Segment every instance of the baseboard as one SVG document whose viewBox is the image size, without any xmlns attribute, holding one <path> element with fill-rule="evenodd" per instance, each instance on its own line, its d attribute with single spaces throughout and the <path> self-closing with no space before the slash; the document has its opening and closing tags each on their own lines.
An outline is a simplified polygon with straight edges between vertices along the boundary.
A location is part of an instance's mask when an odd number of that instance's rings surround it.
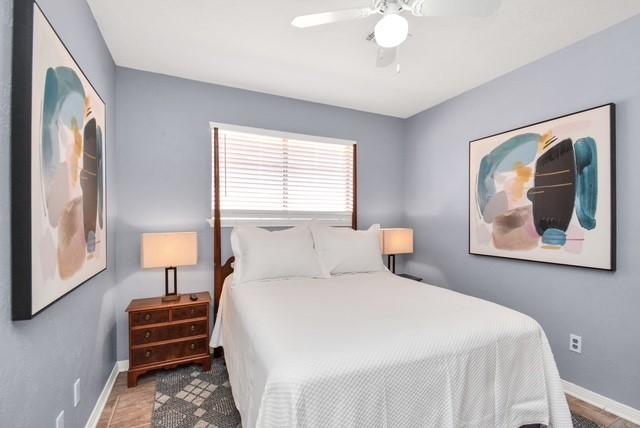
<svg viewBox="0 0 640 428">
<path fill-rule="evenodd" d="M 608 412 L 635 424 L 640 424 L 640 410 L 631 407 L 606 397 L 570 382 L 562 380 L 564 389 L 566 393 L 587 403 L 602 409 Z"/>
<path fill-rule="evenodd" d="M 114 385 L 119 372 L 120 372 L 118 362 L 116 362 L 106 382 L 85 426 L 85 428 L 95 428 L 99 421 L 100 417 L 108 399 L 112 389 Z"/>
<path fill-rule="evenodd" d="M 121 372 L 125 372 L 128 371 L 129 367 L 129 360 L 121 360 L 117 361 L 118 370 Z"/>
</svg>

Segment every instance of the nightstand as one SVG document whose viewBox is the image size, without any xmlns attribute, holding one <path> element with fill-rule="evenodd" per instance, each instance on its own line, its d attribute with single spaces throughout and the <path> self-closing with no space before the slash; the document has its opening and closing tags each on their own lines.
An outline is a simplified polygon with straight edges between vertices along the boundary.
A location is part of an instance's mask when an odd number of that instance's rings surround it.
<svg viewBox="0 0 640 428">
<path fill-rule="evenodd" d="M 420 282 L 422 282 L 423 278 L 418 277 L 405 273 L 401 273 L 403 274 L 397 274 L 398 276 L 412 280 Z"/>
<path fill-rule="evenodd" d="M 126 310 L 129 316 L 129 356 L 128 387 L 136 386 L 138 377 L 148 372 L 162 368 L 167 369 L 186 364 L 200 364 L 205 372 L 211 368 L 211 361 L 209 353 L 210 299 L 209 292 L 197 293 L 198 299 L 193 302 L 188 295 L 181 295 L 179 299 L 171 302 L 162 302 L 162 297 L 133 300 Z"/>
</svg>

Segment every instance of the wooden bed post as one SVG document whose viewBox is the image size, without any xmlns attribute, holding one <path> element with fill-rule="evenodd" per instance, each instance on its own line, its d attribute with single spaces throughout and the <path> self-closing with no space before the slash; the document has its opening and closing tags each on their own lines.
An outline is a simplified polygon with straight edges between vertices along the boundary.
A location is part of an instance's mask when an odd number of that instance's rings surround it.
<svg viewBox="0 0 640 428">
<path fill-rule="evenodd" d="M 214 207 L 213 211 L 214 223 L 214 246 L 213 250 L 214 254 L 214 321 L 218 311 L 222 289 L 223 282 L 222 273 L 221 250 L 221 230 L 220 207 L 220 188 L 219 165 L 219 129 L 215 126 L 214 131 L 213 158 L 214 172 Z"/>
<path fill-rule="evenodd" d="M 357 144 L 353 144 L 353 191 L 352 189 L 353 197 L 353 201 L 352 222 L 352 228 L 357 231 Z"/>
</svg>

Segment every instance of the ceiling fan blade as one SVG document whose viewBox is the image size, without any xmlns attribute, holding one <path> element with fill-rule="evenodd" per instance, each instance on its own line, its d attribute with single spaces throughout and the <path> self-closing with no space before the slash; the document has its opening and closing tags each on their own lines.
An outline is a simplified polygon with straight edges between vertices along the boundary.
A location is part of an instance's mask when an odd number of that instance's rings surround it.
<svg viewBox="0 0 640 428">
<path fill-rule="evenodd" d="M 415 16 L 476 16 L 485 17 L 490 15 L 497 10 L 502 0 L 417 0 L 412 7 L 412 11 Z"/>
<path fill-rule="evenodd" d="M 376 67 L 387 67 L 395 62 L 398 55 L 398 47 L 392 48 L 385 48 L 379 47 L 377 52 Z"/>
<path fill-rule="evenodd" d="M 343 21 L 364 18 L 376 12 L 369 8 L 355 8 L 353 9 L 349 9 L 299 16 L 294 18 L 291 24 L 296 27 L 301 28 L 305 28 L 320 25 Z"/>
</svg>

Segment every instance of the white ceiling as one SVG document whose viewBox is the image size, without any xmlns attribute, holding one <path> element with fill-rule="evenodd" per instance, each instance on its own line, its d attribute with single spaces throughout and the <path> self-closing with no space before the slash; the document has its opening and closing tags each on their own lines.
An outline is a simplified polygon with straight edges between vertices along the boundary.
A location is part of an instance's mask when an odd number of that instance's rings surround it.
<svg viewBox="0 0 640 428">
<path fill-rule="evenodd" d="M 88 0 L 116 63 L 122 66 L 224 85 L 405 118 L 609 27 L 640 12 L 640 0 L 504 0 L 498 12 L 489 18 L 416 18 L 407 12 L 412 36 L 402 47 L 400 75 L 392 68 L 375 68 L 376 46 L 364 39 L 372 30 L 379 16 L 307 29 L 294 29 L 289 22 L 297 15 L 369 5 L 367 0 Z"/>
</svg>

